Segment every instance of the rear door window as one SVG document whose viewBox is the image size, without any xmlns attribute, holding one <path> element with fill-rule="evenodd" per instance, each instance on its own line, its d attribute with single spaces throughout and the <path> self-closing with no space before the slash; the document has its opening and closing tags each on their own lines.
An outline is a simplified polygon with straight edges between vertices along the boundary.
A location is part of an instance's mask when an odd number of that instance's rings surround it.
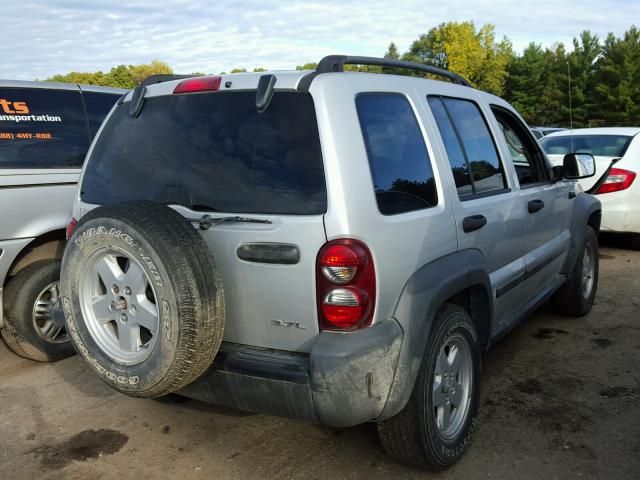
<svg viewBox="0 0 640 480">
<path fill-rule="evenodd" d="M 139 118 L 129 116 L 129 102 L 117 107 L 96 142 L 84 174 L 81 195 L 83 202 L 105 204 L 144 199 L 162 203 L 183 205 L 195 210 L 241 213 L 306 215 L 326 213 L 327 203 L 325 181 L 318 128 L 313 101 L 309 93 L 275 92 L 269 107 L 262 113 L 256 112 L 256 91 L 182 94 L 147 98 Z"/>
<path fill-rule="evenodd" d="M 507 187 L 503 170 L 494 141 L 483 115 L 478 107 L 474 102 L 465 99 L 433 96 L 429 96 L 428 101 L 435 118 L 445 146 L 460 199 L 472 198 L 472 196 L 499 193 Z"/>
<path fill-rule="evenodd" d="M 19 88 L 0 88 L 0 168 L 81 168 L 90 143 L 90 135 L 79 91 Z"/>
<path fill-rule="evenodd" d="M 96 92 L 83 92 L 83 99 L 84 99 L 91 136 L 94 138 L 105 117 L 120 97 L 122 95 Z"/>
<path fill-rule="evenodd" d="M 412 108 L 406 97 L 402 94 L 386 93 L 364 93 L 356 96 L 356 106 L 366 148 L 379 210 L 384 215 L 397 214 L 432 207 L 438 203 L 437 191 L 433 171 L 423 136 Z"/>
</svg>

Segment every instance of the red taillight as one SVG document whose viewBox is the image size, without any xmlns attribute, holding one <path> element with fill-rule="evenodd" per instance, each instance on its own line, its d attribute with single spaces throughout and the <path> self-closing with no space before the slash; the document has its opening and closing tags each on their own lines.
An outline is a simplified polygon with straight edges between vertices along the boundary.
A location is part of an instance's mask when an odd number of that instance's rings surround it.
<svg viewBox="0 0 640 480">
<path fill-rule="evenodd" d="M 624 190 L 630 187 L 636 177 L 636 173 L 626 170 L 618 168 L 612 168 L 604 182 L 595 193 L 600 194 L 614 192 Z"/>
<path fill-rule="evenodd" d="M 220 89 L 222 77 L 217 76 L 204 76 L 184 80 L 176 86 L 173 92 L 174 94 L 202 92 L 207 91 L 216 91 Z"/>
<path fill-rule="evenodd" d="M 68 240 L 72 235 L 77 225 L 78 221 L 74 218 L 72 218 L 72 219 L 68 224 L 66 228 L 66 239 Z"/>
<path fill-rule="evenodd" d="M 375 271 L 372 256 L 365 244 L 357 240 L 349 239 L 338 239 L 325 244 L 319 252 L 317 260 L 317 297 L 320 328 L 326 330 L 353 330 L 370 325 L 372 320 L 376 294 Z"/>
</svg>

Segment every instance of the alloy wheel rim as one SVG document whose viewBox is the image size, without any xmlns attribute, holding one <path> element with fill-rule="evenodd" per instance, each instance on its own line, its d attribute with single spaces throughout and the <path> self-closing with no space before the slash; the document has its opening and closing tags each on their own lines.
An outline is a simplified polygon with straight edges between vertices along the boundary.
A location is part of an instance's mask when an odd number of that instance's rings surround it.
<svg viewBox="0 0 640 480">
<path fill-rule="evenodd" d="M 438 432 L 442 438 L 449 441 L 455 439 L 464 427 L 470 408 L 473 377 L 473 366 L 471 350 L 467 340 L 459 334 L 454 334 L 445 342 L 438 355 L 432 385 L 432 411 Z"/>
<path fill-rule="evenodd" d="M 587 243 L 585 250 L 583 254 L 582 265 L 582 292 L 585 299 L 589 298 L 591 294 L 594 282 L 595 262 L 594 251 L 591 245 Z"/>
<path fill-rule="evenodd" d="M 63 312 L 59 292 L 59 281 L 48 284 L 38 295 L 34 304 L 32 314 L 32 320 L 34 328 L 38 336 L 48 342 L 56 344 L 65 342 L 69 340 L 63 316 Z"/>
<path fill-rule="evenodd" d="M 149 356 L 157 342 L 159 329 L 159 317 L 156 292 L 152 283 L 140 263 L 126 252 L 115 248 L 97 250 L 90 258 L 80 276 L 80 305 L 85 323 L 94 341 L 103 352 L 117 363 L 130 365 L 142 362 Z"/>
</svg>

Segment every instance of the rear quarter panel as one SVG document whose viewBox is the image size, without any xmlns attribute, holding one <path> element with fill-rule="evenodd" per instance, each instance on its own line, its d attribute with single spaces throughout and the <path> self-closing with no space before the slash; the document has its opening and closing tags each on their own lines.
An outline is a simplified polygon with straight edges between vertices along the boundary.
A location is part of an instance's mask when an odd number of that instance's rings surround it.
<svg viewBox="0 0 640 480">
<path fill-rule="evenodd" d="M 377 293 L 374 322 L 383 321 L 393 315 L 400 296 L 410 277 L 426 263 L 457 250 L 456 232 L 451 203 L 443 184 L 444 162 L 435 151 L 431 141 L 434 131 L 413 88 L 411 77 L 358 74 L 330 75 L 318 76 L 310 88 L 315 100 L 324 159 L 329 202 L 325 220 L 327 240 L 343 237 L 355 238 L 367 243 L 375 262 Z M 438 191 L 438 204 L 434 207 L 396 215 L 382 215 L 378 209 L 366 150 L 355 105 L 355 96 L 360 92 L 390 92 L 404 94 L 410 102 L 423 134 L 432 166 Z"/>
</svg>

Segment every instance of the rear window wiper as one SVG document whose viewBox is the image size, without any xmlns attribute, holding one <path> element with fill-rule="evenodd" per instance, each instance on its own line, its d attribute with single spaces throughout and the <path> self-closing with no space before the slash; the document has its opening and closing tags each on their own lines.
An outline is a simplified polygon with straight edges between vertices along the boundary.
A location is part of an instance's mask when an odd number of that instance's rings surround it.
<svg viewBox="0 0 640 480">
<path fill-rule="evenodd" d="M 202 230 L 207 230 L 214 226 L 224 223 L 248 223 L 271 224 L 272 222 L 266 219 L 253 218 L 249 217 L 233 216 L 214 218 L 207 214 L 205 214 L 199 219 L 188 219 L 191 223 L 198 224 L 198 227 Z"/>
</svg>

